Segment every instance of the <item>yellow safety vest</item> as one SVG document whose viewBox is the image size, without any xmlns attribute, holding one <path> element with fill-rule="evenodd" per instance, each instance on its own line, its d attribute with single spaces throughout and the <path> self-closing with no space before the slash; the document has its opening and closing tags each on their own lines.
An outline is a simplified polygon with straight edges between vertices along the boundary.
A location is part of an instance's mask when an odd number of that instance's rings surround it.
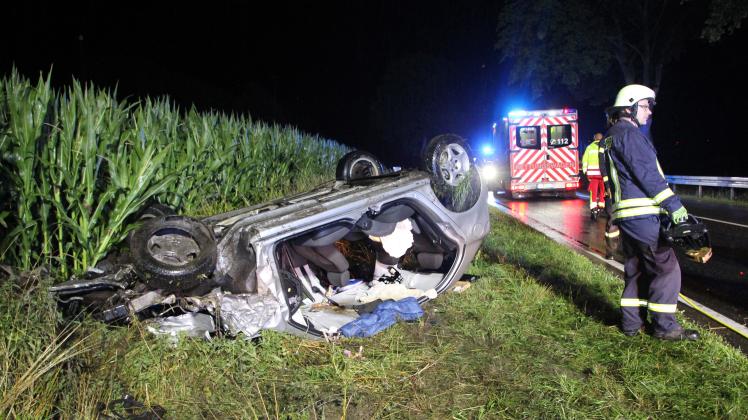
<svg viewBox="0 0 748 420">
<path fill-rule="evenodd" d="M 601 176 L 601 173 L 599 163 L 599 139 L 590 144 L 586 149 L 583 156 L 582 161 L 582 172 L 588 176 Z"/>
</svg>

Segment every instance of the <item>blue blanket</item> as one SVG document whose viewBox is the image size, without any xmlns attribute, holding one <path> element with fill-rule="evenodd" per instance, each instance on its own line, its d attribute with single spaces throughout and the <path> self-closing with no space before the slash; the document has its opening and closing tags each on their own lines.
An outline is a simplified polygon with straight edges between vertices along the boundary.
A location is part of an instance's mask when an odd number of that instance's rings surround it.
<svg viewBox="0 0 748 420">
<path fill-rule="evenodd" d="M 415 297 L 410 297 L 397 301 L 388 300 L 379 304 L 373 312 L 362 315 L 357 319 L 342 326 L 340 330 L 342 335 L 346 337 L 369 337 L 395 324 L 399 319 L 407 321 L 412 321 L 421 317 L 424 313 Z"/>
</svg>

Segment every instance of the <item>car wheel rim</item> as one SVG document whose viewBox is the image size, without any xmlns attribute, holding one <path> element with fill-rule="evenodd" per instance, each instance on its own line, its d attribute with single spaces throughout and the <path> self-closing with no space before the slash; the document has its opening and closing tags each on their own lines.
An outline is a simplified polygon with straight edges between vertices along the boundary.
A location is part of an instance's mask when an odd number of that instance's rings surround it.
<svg viewBox="0 0 748 420">
<path fill-rule="evenodd" d="M 351 177 L 354 179 L 365 178 L 378 175 L 373 163 L 366 159 L 358 159 L 352 164 Z"/>
<path fill-rule="evenodd" d="M 186 265 L 195 259 L 200 252 L 200 248 L 198 244 L 191 235 L 181 231 L 173 229 L 165 229 L 162 231 L 155 232 L 148 241 L 147 248 L 148 252 L 152 258 L 164 264 L 176 267 Z"/>
<path fill-rule="evenodd" d="M 470 169 L 470 162 L 468 152 L 460 145 L 455 143 L 447 144 L 441 152 L 438 159 L 439 171 L 442 177 L 446 183 L 452 186 L 458 186 L 466 177 Z"/>
</svg>

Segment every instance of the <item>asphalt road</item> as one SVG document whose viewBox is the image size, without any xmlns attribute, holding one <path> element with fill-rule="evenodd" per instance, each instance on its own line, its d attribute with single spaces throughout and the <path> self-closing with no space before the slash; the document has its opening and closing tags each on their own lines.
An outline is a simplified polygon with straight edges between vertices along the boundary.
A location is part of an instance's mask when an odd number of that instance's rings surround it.
<svg viewBox="0 0 748 420">
<path fill-rule="evenodd" d="M 685 207 L 709 228 L 714 257 L 706 264 L 698 264 L 679 254 L 682 273 L 682 294 L 743 325 L 748 327 L 748 208 L 721 204 L 701 202 L 694 200 L 684 200 Z M 507 207 L 520 221 L 540 223 L 585 248 L 600 255 L 604 255 L 604 233 L 607 217 L 601 216 L 595 222 L 590 219 L 586 197 L 580 194 L 576 199 L 536 198 L 509 200 L 501 195 L 496 195 L 497 204 Z M 748 353 L 748 340 L 690 309 L 687 314 L 703 326 L 721 334 L 730 343 Z M 622 263 L 622 255 L 616 255 L 615 259 Z"/>
</svg>

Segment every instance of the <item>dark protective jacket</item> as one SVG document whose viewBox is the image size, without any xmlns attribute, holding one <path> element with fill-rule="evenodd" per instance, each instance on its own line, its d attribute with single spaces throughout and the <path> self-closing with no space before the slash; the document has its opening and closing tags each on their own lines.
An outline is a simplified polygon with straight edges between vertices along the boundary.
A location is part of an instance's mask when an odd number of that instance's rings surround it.
<svg viewBox="0 0 748 420">
<path fill-rule="evenodd" d="M 683 206 L 679 199 L 669 187 L 658 161 L 655 148 L 649 139 L 633 124 L 622 119 L 609 129 L 604 140 L 605 166 L 603 175 L 608 178 L 606 184 L 611 194 L 612 204 L 612 218 L 614 223 L 618 223 L 622 220 L 644 218 L 654 215 L 669 214 Z"/>
</svg>

